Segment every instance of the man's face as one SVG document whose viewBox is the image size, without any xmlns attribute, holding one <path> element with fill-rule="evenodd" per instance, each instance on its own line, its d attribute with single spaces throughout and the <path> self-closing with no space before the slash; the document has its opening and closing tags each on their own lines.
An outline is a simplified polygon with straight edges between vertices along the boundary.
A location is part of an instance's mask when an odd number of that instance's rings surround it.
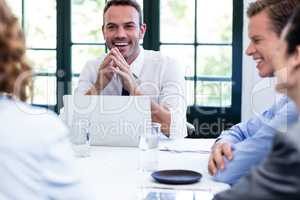
<svg viewBox="0 0 300 200">
<path fill-rule="evenodd" d="M 141 27 L 139 24 L 139 15 L 137 11 L 134 7 L 128 6 L 111 6 L 106 12 L 104 16 L 104 24 L 102 29 L 105 41 L 109 49 L 117 47 L 129 64 L 138 56 L 139 52 L 139 40 L 143 38 L 147 27 L 143 24 Z"/>
<path fill-rule="evenodd" d="M 271 63 L 271 59 L 274 49 L 279 41 L 280 38 L 277 35 L 271 28 L 271 22 L 265 10 L 253 16 L 249 19 L 249 23 L 248 27 L 249 31 L 250 44 L 246 50 L 246 54 L 253 57 L 257 64 L 256 68 L 257 68 L 261 77 L 268 77 L 273 76 L 274 70 Z"/>
</svg>

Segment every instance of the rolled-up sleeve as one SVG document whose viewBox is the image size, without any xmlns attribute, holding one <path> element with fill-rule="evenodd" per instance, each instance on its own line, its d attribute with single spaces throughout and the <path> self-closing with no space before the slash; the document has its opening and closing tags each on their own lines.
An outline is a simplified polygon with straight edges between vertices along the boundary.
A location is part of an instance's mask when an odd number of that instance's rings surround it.
<svg viewBox="0 0 300 200">
<path fill-rule="evenodd" d="M 96 81 L 97 77 L 97 68 L 99 64 L 96 60 L 92 60 L 94 61 L 88 61 L 85 65 L 81 73 L 79 78 L 78 85 L 75 90 L 75 93 L 84 95 L 93 85 Z"/>
</svg>

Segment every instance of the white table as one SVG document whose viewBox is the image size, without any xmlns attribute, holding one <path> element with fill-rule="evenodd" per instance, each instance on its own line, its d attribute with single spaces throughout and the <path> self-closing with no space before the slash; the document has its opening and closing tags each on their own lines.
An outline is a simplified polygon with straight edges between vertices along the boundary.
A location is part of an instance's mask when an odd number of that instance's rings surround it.
<svg viewBox="0 0 300 200">
<path fill-rule="evenodd" d="M 80 168 L 81 174 L 85 182 L 90 185 L 92 189 L 96 193 L 97 199 L 112 200 L 116 200 L 120 199 L 125 200 L 142 200 L 141 196 L 151 188 L 169 189 L 178 190 L 207 191 L 211 195 L 200 199 L 211 199 L 211 196 L 216 193 L 229 188 L 228 184 L 218 183 L 213 181 L 208 174 L 207 169 L 208 153 L 178 153 L 162 151 L 159 152 L 159 164 L 158 169 L 187 169 L 200 172 L 203 176 L 200 182 L 190 185 L 186 185 L 176 186 L 160 184 L 153 181 L 149 174 L 142 173 L 139 169 L 140 151 L 138 148 L 131 148 L 109 147 L 98 146 L 96 147 L 91 147 L 91 156 L 86 158 L 77 158 L 77 161 Z M 194 147 L 199 145 L 199 149 L 204 150 L 209 150 L 213 140 L 207 139 L 183 139 L 185 140 L 173 141 L 162 144 L 170 144 L 175 143 L 181 147 L 193 145 Z"/>
</svg>

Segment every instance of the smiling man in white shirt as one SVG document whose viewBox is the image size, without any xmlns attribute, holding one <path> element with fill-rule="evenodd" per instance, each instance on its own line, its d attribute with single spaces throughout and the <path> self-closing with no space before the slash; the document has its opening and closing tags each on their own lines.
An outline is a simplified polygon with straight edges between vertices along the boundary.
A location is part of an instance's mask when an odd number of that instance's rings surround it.
<svg viewBox="0 0 300 200">
<path fill-rule="evenodd" d="M 139 41 L 143 38 L 146 31 L 146 25 L 143 23 L 141 9 L 138 3 L 133 0 L 111 0 L 106 3 L 103 14 L 103 23 L 102 30 L 106 44 L 109 50 L 109 53 L 87 63 L 80 75 L 78 88 L 76 90 L 77 93 L 89 95 L 131 95 L 136 96 L 143 95 L 158 96 L 158 100 L 151 100 L 151 114 L 152 122 L 160 123 L 162 133 L 168 137 L 174 138 L 186 136 L 186 106 L 184 84 L 184 75 L 173 60 L 167 57 L 163 56 L 158 52 L 146 50 L 139 46 Z"/>
</svg>

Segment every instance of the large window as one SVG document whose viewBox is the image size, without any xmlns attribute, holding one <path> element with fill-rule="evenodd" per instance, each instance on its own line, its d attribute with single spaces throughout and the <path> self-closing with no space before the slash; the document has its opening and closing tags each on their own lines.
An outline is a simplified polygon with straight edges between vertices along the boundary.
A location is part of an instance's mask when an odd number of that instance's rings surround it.
<svg viewBox="0 0 300 200">
<path fill-rule="evenodd" d="M 188 105 L 223 107 L 227 107 L 231 106 L 231 99 L 232 51 L 232 17 L 233 5 L 232 0 L 212 0 L 208 1 L 204 0 L 189 0 L 185 1 L 179 0 L 160 1 L 160 49 L 163 53 L 168 54 L 172 57 L 178 59 L 178 63 L 184 68 L 186 80 L 186 86 L 188 93 Z"/>
<path fill-rule="evenodd" d="M 243 1 L 239 0 L 137 0 L 143 6 L 144 18 L 148 28 L 143 43 L 145 49 L 161 50 L 165 54 L 175 58 L 185 73 L 188 109 L 187 118 L 198 128 L 195 137 L 212 137 L 213 132 L 219 133 L 223 129 L 240 120 L 241 90 L 242 30 Z M 36 75 L 34 79 L 34 97 L 31 103 L 49 107 L 57 111 L 62 105 L 62 95 L 72 93 L 78 82 L 78 76 L 87 60 L 96 58 L 107 51 L 101 30 L 102 22 L 102 11 L 106 1 L 102 0 L 45 0 L 41 1 L 29 0 L 7 0 L 20 19 L 27 39 L 28 56 L 33 64 Z"/>
<path fill-rule="evenodd" d="M 185 72 L 187 98 L 187 102 L 189 106 L 187 114 L 188 120 L 196 126 L 196 133 L 190 137 L 216 137 L 222 130 L 227 128 L 240 121 L 241 99 L 242 43 L 243 11 L 243 1 L 239 0 L 212 0 L 208 1 L 204 0 L 154 0 L 150 1 L 144 1 L 144 10 L 145 20 L 148 26 L 148 32 L 144 41 L 145 48 L 160 50 L 165 54 L 167 54 L 176 59 Z"/>
<path fill-rule="evenodd" d="M 8 0 L 8 3 L 20 20 L 22 26 L 26 37 L 27 53 L 30 63 L 33 67 L 35 75 L 34 78 L 34 91 L 33 99 L 30 100 L 32 104 L 43 105 L 52 108 L 57 104 L 56 87 L 57 80 L 55 75 L 56 71 L 56 34 L 56 0 L 45 0 L 41 1 L 29 0 L 24 1 L 20 0 Z"/>
</svg>

